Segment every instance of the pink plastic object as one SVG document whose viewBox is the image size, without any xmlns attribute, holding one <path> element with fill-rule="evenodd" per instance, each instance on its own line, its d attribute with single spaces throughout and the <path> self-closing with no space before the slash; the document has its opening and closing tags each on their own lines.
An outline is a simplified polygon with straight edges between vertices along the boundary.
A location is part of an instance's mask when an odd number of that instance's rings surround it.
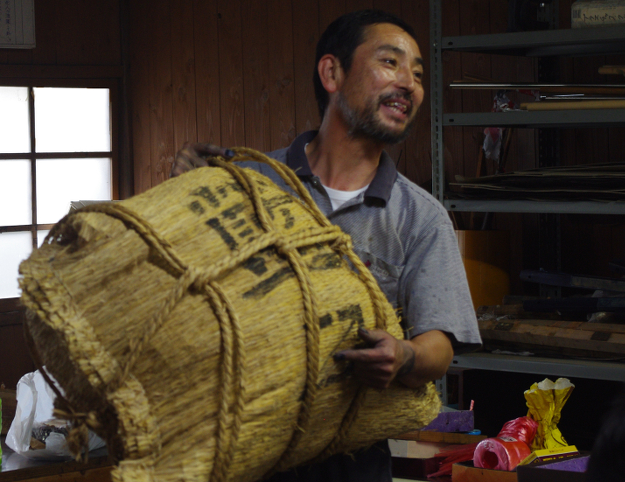
<svg viewBox="0 0 625 482">
<path fill-rule="evenodd" d="M 521 461 L 531 453 L 529 446 L 525 443 L 512 438 L 497 438 L 489 438 L 484 440 L 479 443 L 475 451 L 473 459 L 475 467 L 498 470 L 512 471 Z"/>
<path fill-rule="evenodd" d="M 505 423 L 497 437 L 503 437 L 505 436 L 514 438 L 525 443 L 530 446 L 535 436 L 538 425 L 538 423 L 532 419 L 526 416 L 523 416 Z"/>
<path fill-rule="evenodd" d="M 497 437 L 485 439 L 478 444 L 475 450 L 473 460 L 475 467 L 490 469 L 511 471 L 515 469 L 518 464 L 532 452 L 529 446 L 534 438 L 538 424 L 529 417 L 520 417 L 505 424 Z"/>
</svg>

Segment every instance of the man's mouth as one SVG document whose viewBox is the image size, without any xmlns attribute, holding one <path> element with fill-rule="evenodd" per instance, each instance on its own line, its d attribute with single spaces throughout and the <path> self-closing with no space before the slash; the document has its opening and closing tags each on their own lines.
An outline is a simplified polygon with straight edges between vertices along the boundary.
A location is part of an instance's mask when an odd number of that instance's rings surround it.
<svg viewBox="0 0 625 482">
<path fill-rule="evenodd" d="M 412 103 L 407 99 L 399 98 L 395 96 L 395 97 L 384 99 L 381 103 L 385 106 L 391 109 L 399 114 L 405 115 L 409 115 L 411 111 L 412 107 Z"/>
</svg>

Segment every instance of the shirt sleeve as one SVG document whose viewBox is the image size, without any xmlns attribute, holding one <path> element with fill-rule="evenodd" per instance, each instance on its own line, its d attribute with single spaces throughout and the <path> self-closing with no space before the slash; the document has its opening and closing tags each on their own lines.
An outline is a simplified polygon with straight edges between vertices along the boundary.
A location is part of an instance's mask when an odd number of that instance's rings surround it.
<svg viewBox="0 0 625 482">
<path fill-rule="evenodd" d="M 451 223 L 442 222 L 436 225 L 412 242 L 406 257 L 406 264 L 399 281 L 398 301 L 402 307 L 402 314 L 408 338 L 433 330 L 439 330 L 449 334 L 455 354 L 464 353 L 478 349 L 482 343 L 467 281 L 466 273 L 459 251 L 456 236 Z"/>
</svg>

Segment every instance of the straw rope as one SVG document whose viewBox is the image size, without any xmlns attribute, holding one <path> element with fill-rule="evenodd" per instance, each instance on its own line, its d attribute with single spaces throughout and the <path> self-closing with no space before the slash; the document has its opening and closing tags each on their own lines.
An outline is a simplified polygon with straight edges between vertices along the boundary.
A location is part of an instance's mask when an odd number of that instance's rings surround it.
<svg viewBox="0 0 625 482">
<path fill-rule="evenodd" d="M 225 293 L 214 280 L 222 274 L 239 265 L 263 249 L 272 247 L 288 261 L 294 272 L 301 291 L 306 338 L 307 359 L 305 389 L 298 417 L 290 441 L 278 461 L 265 476 L 288 468 L 291 455 L 308 427 L 314 402 L 318 389 L 320 331 L 316 300 L 308 269 L 297 249 L 329 241 L 333 249 L 348 259 L 356 269 L 359 277 L 364 283 L 371 298 L 377 328 L 386 329 L 384 298 L 373 276 L 351 249 L 351 238 L 327 220 L 295 173 L 286 166 L 252 149 L 234 148 L 236 156 L 227 162 L 220 158 L 208 158 L 209 164 L 227 170 L 247 193 L 264 233 L 228 258 L 223 259 L 204 269 L 187 265 L 178 255 L 168 241 L 140 216 L 121 204 L 98 204 L 85 206 L 78 212 L 92 212 L 105 214 L 118 219 L 140 236 L 172 270 L 178 279 L 174 287 L 147 325 L 142 335 L 130 342 L 128 354 L 120 372 L 107 387 L 108 393 L 117 391 L 129 377 L 134 366 L 151 339 L 190 290 L 201 292 L 210 303 L 219 324 L 222 352 L 220 397 L 213 469 L 209 482 L 225 482 L 228 478 L 228 469 L 235 453 L 245 402 L 245 375 L 246 357 L 243 331 L 234 308 Z M 256 181 L 242 169 L 229 162 L 249 160 L 269 164 L 297 195 L 319 225 L 286 237 L 278 233 L 271 217 L 263 204 Z M 349 431 L 363 402 L 366 390 L 361 386 L 345 414 L 336 435 L 317 458 L 325 458 L 338 450 Z M 58 411 L 60 415 L 72 421 L 75 428 L 83 434 L 88 427 L 95 428 L 96 414 L 75 413 L 70 409 Z M 65 217 L 51 231 L 45 241 L 61 235 Z M 233 416 L 228 424 L 228 415 L 231 411 Z"/>
</svg>

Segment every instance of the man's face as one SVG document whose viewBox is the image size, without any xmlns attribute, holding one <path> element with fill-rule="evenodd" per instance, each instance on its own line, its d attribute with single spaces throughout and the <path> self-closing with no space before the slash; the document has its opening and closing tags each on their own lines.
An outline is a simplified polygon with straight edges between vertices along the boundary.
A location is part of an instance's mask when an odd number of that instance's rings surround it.
<svg viewBox="0 0 625 482">
<path fill-rule="evenodd" d="M 424 94 L 421 82 L 423 74 L 423 63 L 418 46 L 412 37 L 402 29 L 393 24 L 384 23 L 368 26 L 365 31 L 365 41 L 356 48 L 350 70 L 337 94 L 337 105 L 349 127 L 349 134 L 355 137 L 363 137 L 389 144 L 399 143 L 406 138 L 415 122 L 417 111 L 423 100 Z"/>
</svg>

